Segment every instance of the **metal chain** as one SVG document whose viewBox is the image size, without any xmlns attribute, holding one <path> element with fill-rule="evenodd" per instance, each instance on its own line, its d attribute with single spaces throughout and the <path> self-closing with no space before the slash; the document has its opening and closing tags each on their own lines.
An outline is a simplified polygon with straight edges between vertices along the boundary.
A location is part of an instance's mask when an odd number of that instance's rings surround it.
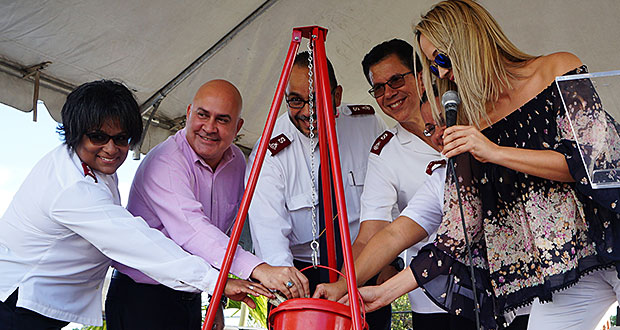
<svg viewBox="0 0 620 330">
<path fill-rule="evenodd" d="M 316 139 L 315 138 L 314 130 L 315 126 L 314 111 L 314 99 L 313 76 L 313 48 L 312 44 L 315 37 L 313 34 L 307 44 L 309 56 L 308 65 L 308 85 L 309 83 L 308 92 L 309 122 L 310 153 L 311 167 L 311 182 L 312 186 L 311 201 L 311 205 L 312 235 L 313 239 L 310 245 L 312 252 L 312 263 L 315 268 L 319 263 L 319 254 L 318 231 L 316 217 L 316 208 L 315 206 L 317 198 L 316 185 L 314 148 Z"/>
</svg>

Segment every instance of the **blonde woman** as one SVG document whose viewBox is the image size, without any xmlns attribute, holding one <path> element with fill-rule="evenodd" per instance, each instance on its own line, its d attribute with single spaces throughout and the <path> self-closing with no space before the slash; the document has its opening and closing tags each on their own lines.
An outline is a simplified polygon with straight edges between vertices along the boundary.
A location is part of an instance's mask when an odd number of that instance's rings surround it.
<svg viewBox="0 0 620 330">
<path fill-rule="evenodd" d="M 475 1 L 441 1 L 429 11 L 415 28 L 416 46 L 423 59 L 423 80 L 427 87 L 435 80 L 440 95 L 450 89 L 458 90 L 462 101 L 456 126 L 445 129 L 443 153 L 454 160 L 472 250 L 482 327 L 488 330 L 508 325 L 504 314 L 533 302 L 528 329 L 593 329 L 620 292 L 620 285 L 614 265 L 614 228 L 618 219 L 618 190 L 591 191 L 558 90 L 554 82 L 556 76 L 586 72 L 586 68 L 575 55 L 566 52 L 534 57 L 520 51 L 505 35 L 490 14 Z M 446 177 L 442 204 L 434 205 L 444 215 L 435 242 L 426 246 L 411 263 L 411 267 L 380 286 L 360 289 L 368 308 L 372 309 L 390 302 L 401 294 L 419 286 L 434 300 L 451 312 L 474 318 L 472 287 L 455 183 L 450 174 Z M 579 110 L 574 120 L 586 142 L 586 149 L 604 151 L 598 161 L 610 163 L 618 162 L 618 126 L 600 108 L 598 98 L 590 83 L 575 83 L 569 96 L 575 101 L 569 106 Z M 598 136 L 586 126 L 594 115 L 608 120 L 602 135 Z M 437 104 L 431 103 L 436 120 L 442 119 Z M 432 88 L 426 88 L 430 99 L 435 97 Z M 433 208 L 433 204 L 425 203 L 421 209 Z M 373 250 L 372 240 L 366 249 Z"/>
</svg>

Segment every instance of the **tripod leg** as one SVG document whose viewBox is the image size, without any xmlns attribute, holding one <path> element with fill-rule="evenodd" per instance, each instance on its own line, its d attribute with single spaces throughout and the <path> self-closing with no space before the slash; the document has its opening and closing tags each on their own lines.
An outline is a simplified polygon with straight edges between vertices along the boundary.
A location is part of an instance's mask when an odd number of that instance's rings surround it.
<svg viewBox="0 0 620 330">
<path fill-rule="evenodd" d="M 267 120 L 252 168 L 249 176 L 248 183 L 243 195 L 239 210 L 236 217 L 231 235 L 226 252 L 214 291 L 212 302 L 209 306 L 203 325 L 202 330 L 210 330 L 213 324 L 222 294 L 224 290 L 232 262 L 240 237 L 252 197 L 257 183 L 259 173 L 262 166 L 270 138 L 273 131 L 288 79 L 292 70 L 293 62 L 301 40 L 301 32 L 297 30 L 293 30 L 293 34 L 287 55 L 284 67 L 281 74 Z"/>
</svg>

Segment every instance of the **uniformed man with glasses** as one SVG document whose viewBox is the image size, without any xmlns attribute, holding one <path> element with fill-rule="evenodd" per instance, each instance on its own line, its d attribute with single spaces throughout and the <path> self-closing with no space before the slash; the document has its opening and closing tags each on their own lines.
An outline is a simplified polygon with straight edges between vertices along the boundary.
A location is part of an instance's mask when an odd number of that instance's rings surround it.
<svg viewBox="0 0 620 330">
<path fill-rule="evenodd" d="M 430 176 L 435 169 L 442 164 L 442 156 L 440 152 L 443 129 L 434 122 L 421 80 L 414 70 L 422 68 L 419 59 L 414 67 L 413 46 L 402 40 L 394 39 L 377 45 L 363 58 L 362 65 L 365 76 L 372 87 L 368 92 L 373 96 L 385 114 L 398 122 L 394 127 L 380 134 L 374 143 L 369 156 L 365 187 L 373 187 L 364 191 L 361 198 L 360 232 L 353 246 L 357 257 L 372 237 L 400 215 L 416 192 Z M 472 322 L 457 316 L 451 316 L 437 306 L 420 290 L 414 290 L 408 293 L 413 315 L 413 328 L 418 330 L 433 329 L 472 329 L 476 326 Z M 404 262 L 387 260 L 367 260 L 363 258 L 356 258 L 357 282 L 363 282 L 380 272 L 377 280 L 381 283 L 393 276 L 433 237 L 436 231 L 436 224 L 421 223 L 417 223 L 427 232 L 428 236 L 420 242 L 406 249 Z M 346 283 L 340 281 L 333 284 L 320 286 L 316 295 L 336 300 L 346 294 Z"/>
<path fill-rule="evenodd" d="M 315 226 L 319 225 L 321 210 L 319 193 L 313 198 L 312 194 L 314 178 L 314 189 L 319 191 L 319 167 L 324 165 L 319 156 L 318 138 L 311 139 L 310 135 L 317 134 L 315 117 L 311 117 L 308 67 L 310 53 L 304 52 L 296 56 L 286 90 L 286 103 L 288 112 L 277 119 L 248 215 L 254 248 L 257 255 L 270 264 L 276 266 L 295 266 L 300 269 L 312 264 L 313 223 L 312 218 L 313 206 L 317 216 Z M 328 60 L 328 69 L 333 105 L 336 110 L 335 119 L 350 233 L 353 240 L 356 236 L 359 229 L 360 199 L 364 185 L 369 150 L 376 136 L 387 127 L 370 105 L 341 105 L 343 89 L 337 82 L 333 68 Z M 325 281 L 316 269 L 311 269 L 303 273 L 308 277 L 311 292 L 318 283 Z M 258 141 L 249 159 L 251 165 L 256 154 Z M 372 321 L 368 320 L 372 328 L 383 329 L 386 327 L 373 327 Z M 250 164 L 246 171 L 246 180 L 251 168 Z M 323 228 L 316 228 L 319 235 Z M 386 320 L 389 329 L 389 313 Z M 311 118 L 314 127 L 311 131 Z M 323 259 L 326 253 L 320 253 Z M 381 322 L 386 323 L 385 317 Z"/>
</svg>

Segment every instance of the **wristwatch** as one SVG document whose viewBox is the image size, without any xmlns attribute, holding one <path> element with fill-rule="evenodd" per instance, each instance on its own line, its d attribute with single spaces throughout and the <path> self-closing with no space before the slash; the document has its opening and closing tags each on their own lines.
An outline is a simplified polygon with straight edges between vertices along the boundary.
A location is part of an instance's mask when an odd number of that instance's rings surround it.
<svg viewBox="0 0 620 330">
<path fill-rule="evenodd" d="M 224 295 L 223 294 L 220 300 L 220 305 L 224 310 L 227 307 L 228 303 L 228 298 Z M 208 299 L 209 303 L 210 303 L 212 299 L 212 295 L 208 295 Z"/>
<path fill-rule="evenodd" d="M 404 268 L 405 267 L 403 259 L 401 257 L 397 257 L 395 260 L 390 263 L 390 265 L 399 271 L 402 271 Z"/>
</svg>

